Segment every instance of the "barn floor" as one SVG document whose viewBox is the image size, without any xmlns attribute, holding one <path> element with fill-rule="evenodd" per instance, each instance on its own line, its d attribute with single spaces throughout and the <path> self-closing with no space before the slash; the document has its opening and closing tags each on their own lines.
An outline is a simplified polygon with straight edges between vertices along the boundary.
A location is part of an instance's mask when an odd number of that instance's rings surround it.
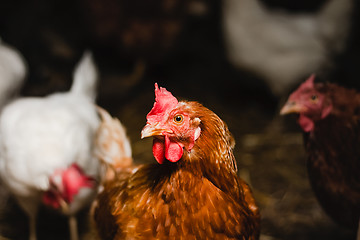
<svg viewBox="0 0 360 240">
<path fill-rule="evenodd" d="M 233 69 L 226 60 L 218 30 L 220 25 L 214 19 L 196 18 L 185 31 L 174 51 L 163 61 L 154 65 L 150 64 L 140 65 L 139 77 L 132 76 L 134 64 L 124 63 L 116 52 L 105 50 L 100 47 L 92 49 L 101 74 L 99 89 L 98 104 L 106 109 L 126 126 L 132 145 L 134 159 L 138 163 L 150 162 L 154 161 L 151 150 L 151 139 L 140 140 L 140 132 L 145 123 L 145 116 L 152 107 L 154 99 L 154 82 L 166 88 L 179 98 L 199 101 L 219 115 L 228 125 L 236 140 L 235 154 L 239 168 L 239 175 L 250 184 L 260 208 L 262 217 L 262 240 L 284 239 L 301 240 L 305 239 L 350 240 L 355 239 L 355 234 L 336 225 L 324 213 L 315 199 L 308 182 L 305 164 L 306 155 L 303 148 L 301 131 L 296 124 L 294 116 L 280 117 L 278 112 L 287 95 L 280 99 L 272 96 L 263 81 L 248 73 Z M 7 22 L 0 23 L 0 36 L 6 41 L 19 48 L 29 62 L 30 74 L 22 92 L 24 96 L 41 96 L 57 91 L 66 91 L 71 83 L 71 75 L 73 67 L 86 47 L 73 39 L 62 35 L 66 30 L 62 29 L 60 33 L 56 31 L 56 27 L 42 29 L 42 34 L 38 34 L 39 29 L 32 35 L 16 29 L 23 24 L 8 13 L 2 20 L 8 17 Z M 11 239 L 27 239 L 27 218 L 0 183 L 0 240 Z M 68 231 L 66 219 L 42 208 L 38 225 L 39 240 L 46 239 L 61 240 L 68 239 Z M 79 227 L 83 239 L 92 239 L 92 232 L 89 228 L 87 210 L 79 214 Z M 18 16 L 24 13 L 25 5 Z M 61 57 L 56 56 L 60 52 Z"/>
</svg>

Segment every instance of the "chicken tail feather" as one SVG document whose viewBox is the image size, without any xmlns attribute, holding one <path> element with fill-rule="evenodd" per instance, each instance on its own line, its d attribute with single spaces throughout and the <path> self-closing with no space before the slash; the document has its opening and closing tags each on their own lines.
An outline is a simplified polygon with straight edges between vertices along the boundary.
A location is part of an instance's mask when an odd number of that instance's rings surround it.
<svg viewBox="0 0 360 240">
<path fill-rule="evenodd" d="M 71 92 L 78 95 L 82 95 L 88 97 L 91 101 L 95 101 L 96 95 L 98 75 L 98 71 L 93 59 L 91 51 L 85 51 L 73 74 L 73 83 L 71 87 Z"/>
<path fill-rule="evenodd" d="M 28 66 L 22 54 L 18 50 L 11 46 L 3 42 L 0 37 L 0 80 L 1 78 L 0 85 L 0 107 L 2 107 L 12 99 L 17 97 L 24 82 L 26 78 L 28 71 Z"/>
</svg>

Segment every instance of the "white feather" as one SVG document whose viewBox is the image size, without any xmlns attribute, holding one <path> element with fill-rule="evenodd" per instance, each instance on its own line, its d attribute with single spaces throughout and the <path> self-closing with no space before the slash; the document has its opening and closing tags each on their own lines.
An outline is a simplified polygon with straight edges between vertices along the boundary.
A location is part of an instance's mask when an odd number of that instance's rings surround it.
<svg viewBox="0 0 360 240">
<path fill-rule="evenodd" d="M 0 40 L 0 109 L 19 92 L 20 88 L 23 84 L 27 73 L 27 66 L 25 61 L 23 57 L 19 52 L 19 51 L 12 47 L 4 43 Z"/>
<path fill-rule="evenodd" d="M 226 47 L 229 60 L 234 66 L 251 71 L 263 78 L 268 84 L 274 94 L 281 95 L 285 93 L 295 84 L 312 73 L 321 70 L 331 62 L 330 56 L 343 50 L 349 27 L 349 20 L 352 10 L 353 0 L 329 0 L 320 11 L 314 14 L 292 14 L 281 11 L 270 10 L 261 4 L 259 0 L 224 0 L 223 9 L 223 24 Z"/>
<path fill-rule="evenodd" d="M 86 51 L 83 56 L 76 68 L 73 75 L 74 81 L 70 91 L 74 94 L 77 95 L 82 95 L 85 97 L 87 97 L 93 101 L 95 100 L 96 96 L 96 91 L 98 75 L 98 72 L 92 57 L 92 53 L 88 51 Z"/>
</svg>

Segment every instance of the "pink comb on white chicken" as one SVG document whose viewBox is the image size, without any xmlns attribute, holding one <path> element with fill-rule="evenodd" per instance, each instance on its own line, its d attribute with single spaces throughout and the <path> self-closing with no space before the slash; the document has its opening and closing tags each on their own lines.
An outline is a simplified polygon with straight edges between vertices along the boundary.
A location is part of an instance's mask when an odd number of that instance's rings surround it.
<svg viewBox="0 0 360 240">
<path fill-rule="evenodd" d="M 50 189 L 45 192 L 43 196 L 43 202 L 51 207 L 56 208 L 62 207 L 66 211 L 66 206 L 72 202 L 74 198 L 79 192 L 83 188 L 92 188 L 96 185 L 94 181 L 95 179 L 91 177 L 86 175 L 78 165 L 75 163 L 66 169 L 59 169 L 55 170 L 54 174 L 49 178 L 50 185 Z"/>
</svg>

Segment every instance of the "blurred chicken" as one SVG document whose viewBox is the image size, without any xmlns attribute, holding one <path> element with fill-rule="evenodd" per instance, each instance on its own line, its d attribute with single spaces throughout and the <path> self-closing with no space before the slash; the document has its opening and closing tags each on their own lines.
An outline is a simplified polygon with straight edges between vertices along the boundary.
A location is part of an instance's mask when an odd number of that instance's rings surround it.
<svg viewBox="0 0 360 240">
<path fill-rule="evenodd" d="M 94 217 L 98 233 L 101 239 L 239 239 L 253 240 L 258 239 L 260 230 L 260 215 L 249 187 L 242 179 L 237 176 L 237 165 L 233 154 L 234 140 L 225 123 L 214 113 L 197 102 L 179 101 L 169 92 L 163 88 L 158 88 L 156 83 L 155 88 L 156 101 L 152 109 L 147 116 L 147 123 L 141 134 L 142 138 L 153 136 L 153 155 L 158 163 L 142 165 L 135 169 L 126 168 L 104 183 L 104 187 L 97 198 L 94 208 Z"/>
<path fill-rule="evenodd" d="M 297 82 L 314 72 L 326 71 L 331 63 L 331 58 L 343 51 L 348 33 L 353 4 L 353 0 L 328 0 L 316 14 L 292 14 L 281 11 L 273 11 L 267 8 L 258 0 L 223 0 L 223 28 L 228 59 L 235 67 L 251 71 L 264 79 L 274 94 L 280 97 L 295 86 Z"/>
<path fill-rule="evenodd" d="M 333 220 L 342 225 L 354 230 L 358 229 L 358 239 L 360 240 L 360 230 L 358 227 L 360 223 L 360 150 L 360 94 L 353 89 L 347 89 L 338 85 L 329 83 L 314 83 L 315 76 L 313 75 L 291 94 L 287 102 L 281 110 L 281 114 L 285 114 L 294 113 L 298 114 L 298 122 L 304 132 L 304 144 L 308 155 L 307 166 L 311 185 L 319 202 L 325 211 Z"/>
<path fill-rule="evenodd" d="M 97 72 L 90 53 L 85 53 L 81 61 L 75 70 L 73 84 L 69 92 L 53 94 L 43 98 L 37 97 L 30 97 L 18 99 L 5 107 L 0 119 L 0 173 L 3 180 L 19 204 L 29 217 L 30 240 L 36 240 L 36 218 L 40 203 L 56 209 L 69 217 L 70 239 L 74 240 L 78 239 L 76 219 L 76 213 L 91 203 L 95 193 L 99 162 L 95 156 L 93 150 L 95 134 L 99 124 L 99 120 L 94 103 L 96 94 L 97 78 Z"/>
<path fill-rule="evenodd" d="M 0 109 L 2 109 L 5 104 L 9 102 L 12 98 L 18 94 L 22 86 L 26 76 L 27 72 L 27 66 L 25 61 L 23 57 L 17 50 L 10 46 L 4 43 L 0 40 Z"/>
<path fill-rule="evenodd" d="M 18 94 L 22 86 L 27 74 L 27 66 L 25 61 L 22 55 L 17 50 L 10 46 L 6 44 L 0 39 L 0 112 L 6 104 L 15 98 Z M 3 208 L 6 204 L 9 195 L 8 192 L 0 180 L 0 207 Z"/>
<path fill-rule="evenodd" d="M 100 161 L 101 165 L 100 181 L 98 193 L 101 193 L 104 189 L 104 185 L 112 181 L 116 178 L 120 178 L 121 176 L 125 176 L 129 174 L 137 168 L 133 163 L 131 146 L 130 141 L 126 134 L 126 130 L 119 120 L 111 117 L 107 111 L 100 107 L 98 107 L 98 112 L 100 116 L 101 120 L 95 139 L 95 153 Z M 96 224 L 93 219 L 95 210 L 98 206 L 98 200 L 96 199 L 93 203 L 90 213 L 92 226 L 95 227 Z M 91 232 L 89 233 L 92 235 L 95 233 Z"/>
<path fill-rule="evenodd" d="M 132 153 L 130 141 L 127 136 L 125 129 L 118 119 L 111 117 L 109 113 L 102 108 L 98 107 L 98 112 L 101 117 L 101 122 L 95 138 L 96 139 L 95 146 L 96 155 L 101 162 L 104 169 L 101 175 L 101 182 L 105 183 L 104 182 L 112 180 L 115 176 L 117 174 L 133 167 Z"/>
</svg>

